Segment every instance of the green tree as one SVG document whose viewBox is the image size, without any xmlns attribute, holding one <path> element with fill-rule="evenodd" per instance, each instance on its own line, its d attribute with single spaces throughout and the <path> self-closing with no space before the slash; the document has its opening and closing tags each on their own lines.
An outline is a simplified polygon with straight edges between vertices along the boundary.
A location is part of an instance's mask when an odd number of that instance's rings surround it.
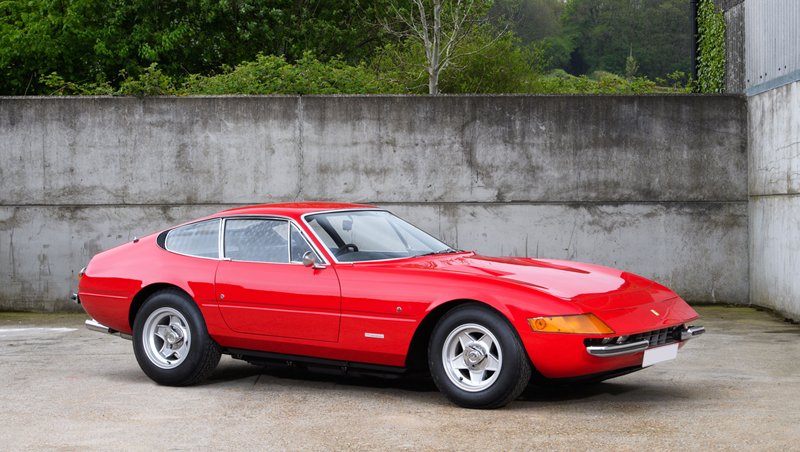
<svg viewBox="0 0 800 452">
<path fill-rule="evenodd" d="M 652 79 L 665 77 L 676 70 L 688 71 L 690 67 L 691 19 L 688 3 L 683 0 L 571 0 L 566 3 L 565 11 L 561 18 L 562 32 L 556 37 L 548 38 L 553 48 L 551 55 L 555 64 L 573 74 L 588 74 L 598 70 L 621 74 L 626 74 L 626 62 L 631 53 L 638 63 L 640 73 Z M 569 54 L 568 62 L 564 55 L 568 50 Z"/>
<path fill-rule="evenodd" d="M 447 71 L 442 73 L 438 82 L 439 92 L 448 94 L 465 93 L 526 93 L 535 92 L 534 83 L 541 75 L 547 62 L 542 47 L 533 43 L 524 47 L 513 33 L 508 33 L 497 39 L 489 24 L 482 27 L 462 50 L 466 55 Z M 375 61 L 375 71 L 383 77 L 392 79 L 405 86 L 407 92 L 422 94 L 429 92 L 429 83 L 424 52 L 420 43 L 412 40 L 391 48 Z"/>
<path fill-rule="evenodd" d="M 260 53 L 283 56 L 289 63 L 301 59 L 305 51 L 311 51 L 324 62 L 340 54 L 344 60 L 354 64 L 367 58 L 387 41 L 373 21 L 375 8 L 381 9 L 382 0 L 366 8 L 356 0 L 275 0 L 267 2 L 259 0 L 114 0 L 5 0 L 0 3 L 0 70 L 3 75 L 0 85 L 0 94 L 42 93 L 47 88 L 35 82 L 40 76 L 55 72 L 73 82 L 107 78 L 118 84 L 122 80 L 117 75 L 122 70 L 134 76 L 155 62 L 166 75 L 179 78 L 192 74 L 211 74 L 223 65 L 231 66 L 254 59 Z"/>
<path fill-rule="evenodd" d="M 417 58 L 403 49 L 398 50 L 391 46 L 384 49 L 385 52 L 394 52 L 393 61 L 406 69 L 419 68 L 425 70 L 429 94 L 439 94 L 439 77 L 448 67 L 461 64 L 466 57 L 479 53 L 495 44 L 507 32 L 507 25 L 499 29 L 487 26 L 491 18 L 486 15 L 494 0 L 394 0 L 387 0 L 387 12 L 378 16 L 379 22 L 386 32 L 403 40 L 405 45 L 424 56 L 424 59 Z M 475 47 L 479 37 L 490 36 L 491 40 L 481 40 L 481 46 Z"/>
<path fill-rule="evenodd" d="M 91 58 L 87 58 L 86 52 L 91 50 L 96 38 L 96 32 L 90 24 L 99 12 L 98 5 L 92 0 L 78 0 L 70 1 L 48 0 L 14 1 L 0 1 L 0 86 L 0 94 L 33 94 L 42 92 L 42 86 L 37 82 L 38 76 L 56 70 L 69 79 L 86 78 L 96 69 Z"/>
<path fill-rule="evenodd" d="M 563 0 L 497 0 L 490 9 L 490 16 L 508 20 L 511 24 L 511 29 L 519 39 L 522 45 L 526 45 L 559 35 L 562 29 L 560 18 L 565 10 L 565 4 Z"/>
</svg>

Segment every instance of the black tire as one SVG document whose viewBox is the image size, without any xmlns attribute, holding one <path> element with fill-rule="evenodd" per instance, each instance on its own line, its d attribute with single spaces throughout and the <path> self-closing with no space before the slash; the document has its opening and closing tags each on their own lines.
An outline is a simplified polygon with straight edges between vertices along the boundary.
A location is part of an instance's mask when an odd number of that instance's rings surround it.
<svg viewBox="0 0 800 452">
<path fill-rule="evenodd" d="M 185 293 L 176 289 L 165 289 L 150 296 L 136 315 L 133 330 L 133 348 L 138 363 L 146 375 L 158 384 L 169 386 L 183 386 L 195 384 L 207 378 L 218 365 L 221 355 L 221 347 L 209 336 L 207 328 L 201 313 L 194 301 Z"/>
<path fill-rule="evenodd" d="M 445 314 L 438 322 L 429 341 L 428 353 L 430 373 L 438 389 L 452 402 L 461 407 L 479 409 L 492 409 L 501 407 L 516 399 L 526 387 L 531 376 L 531 364 L 526 352 L 516 332 L 506 319 L 488 306 L 477 303 L 469 303 L 457 307 Z M 468 337 L 474 340 L 466 350 L 460 345 Z M 446 365 L 443 360 L 444 355 L 450 356 L 452 364 Z M 466 368 L 458 369 L 463 364 Z M 460 356 L 464 356 L 462 364 Z"/>
</svg>

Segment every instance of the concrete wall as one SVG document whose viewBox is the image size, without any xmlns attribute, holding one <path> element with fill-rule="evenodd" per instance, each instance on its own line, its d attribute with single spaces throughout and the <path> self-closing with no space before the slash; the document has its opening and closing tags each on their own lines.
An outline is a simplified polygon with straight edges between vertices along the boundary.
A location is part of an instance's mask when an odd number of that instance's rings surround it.
<svg viewBox="0 0 800 452">
<path fill-rule="evenodd" d="M 751 303 L 771 307 L 780 311 L 788 317 L 800 319 L 800 82 L 795 82 L 749 98 L 749 158 L 750 176 L 749 189 L 751 280 Z"/>
<path fill-rule="evenodd" d="M 77 285 L 75 274 L 96 253 L 144 234 L 235 205 L 298 200 L 332 200 L 371 203 L 387 207 L 456 247 L 492 254 L 573 259 L 621 268 L 667 284 L 688 300 L 699 302 L 748 302 L 746 102 L 735 96 L 646 96 L 310 96 L 151 98 L 0 98 L 0 304 L 1 308 L 51 311 L 70 309 L 68 296 Z"/>
<path fill-rule="evenodd" d="M 746 44 L 745 37 L 745 0 L 715 0 L 716 5 L 724 10 L 724 18 L 726 23 L 725 48 L 726 69 L 725 78 L 725 92 L 728 93 L 738 94 L 742 93 L 746 86 L 747 77 L 745 63 L 745 48 Z"/>
</svg>

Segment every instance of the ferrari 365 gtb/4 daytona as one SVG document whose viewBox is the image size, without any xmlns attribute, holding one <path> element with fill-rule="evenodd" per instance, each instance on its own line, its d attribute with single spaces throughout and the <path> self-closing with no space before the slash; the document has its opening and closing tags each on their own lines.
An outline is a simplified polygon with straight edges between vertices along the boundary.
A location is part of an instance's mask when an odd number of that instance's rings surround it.
<svg viewBox="0 0 800 452">
<path fill-rule="evenodd" d="M 160 385 L 189 385 L 207 378 L 225 353 L 258 365 L 273 364 L 294 365 L 360 375 L 400 376 L 411 371 L 427 371 L 446 398 L 463 407 L 495 409 L 517 398 L 529 382 L 601 380 L 629 373 L 675 357 L 688 340 L 704 332 L 703 327 L 687 325 L 699 315 L 667 287 L 630 273 L 592 265 L 558 260 L 483 256 L 451 247 L 386 211 L 372 206 L 328 203 L 289 203 L 237 208 L 161 231 L 95 255 L 81 274 L 78 293 L 72 296 L 94 319 L 87 321 L 88 328 L 132 339 L 135 356 L 144 373 Z"/>
</svg>

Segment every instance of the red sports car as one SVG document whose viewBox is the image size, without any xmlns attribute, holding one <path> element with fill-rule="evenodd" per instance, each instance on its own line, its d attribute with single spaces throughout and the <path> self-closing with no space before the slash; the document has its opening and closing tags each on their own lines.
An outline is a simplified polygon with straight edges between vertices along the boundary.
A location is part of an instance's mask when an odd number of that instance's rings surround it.
<svg viewBox="0 0 800 452">
<path fill-rule="evenodd" d="M 132 339 L 135 356 L 143 371 L 158 384 L 180 386 L 199 382 L 211 374 L 223 353 L 257 364 L 293 365 L 348 374 L 398 376 L 420 370 L 428 372 L 442 393 L 457 405 L 473 408 L 498 408 L 517 398 L 532 378 L 536 382 L 610 379 L 675 357 L 687 340 L 704 332 L 704 327 L 686 325 L 699 317 L 693 309 L 666 287 L 632 274 L 598 266 L 557 260 L 482 256 L 452 248 L 383 209 L 364 205 L 324 203 L 292 203 L 236 208 L 149 235 L 96 255 L 81 273 L 78 293 L 72 296 L 93 318 L 86 327 Z"/>
</svg>

